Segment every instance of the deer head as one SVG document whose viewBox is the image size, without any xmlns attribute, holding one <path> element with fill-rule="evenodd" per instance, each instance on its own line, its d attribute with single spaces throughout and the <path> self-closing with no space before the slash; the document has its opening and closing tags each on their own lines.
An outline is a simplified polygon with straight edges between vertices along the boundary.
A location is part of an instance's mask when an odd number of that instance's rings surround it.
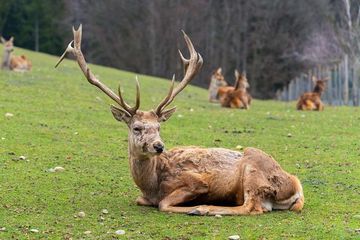
<svg viewBox="0 0 360 240">
<path fill-rule="evenodd" d="M 174 89 L 175 76 L 173 76 L 170 88 L 167 95 L 154 110 L 146 111 L 139 110 L 140 104 L 140 89 L 138 80 L 136 78 L 136 99 L 135 106 L 132 107 L 124 101 L 119 86 L 117 95 L 109 88 L 97 79 L 88 66 L 81 50 L 82 26 L 81 24 L 76 31 L 73 27 L 74 40 L 70 42 L 64 53 L 60 58 L 55 67 L 59 65 L 67 53 L 71 53 L 75 55 L 77 61 L 83 73 L 86 77 L 89 83 L 96 86 L 117 103 L 117 106 L 111 104 L 111 111 L 115 119 L 122 122 L 125 122 L 129 129 L 129 148 L 132 154 L 148 157 L 150 155 L 159 154 L 163 152 L 165 147 L 160 135 L 160 124 L 170 118 L 172 114 L 176 111 L 176 107 L 167 108 L 175 98 L 187 85 L 195 76 L 199 71 L 203 63 L 201 55 L 197 53 L 189 37 L 183 32 L 184 38 L 190 53 L 190 58 L 186 60 L 179 49 L 179 54 L 184 66 L 185 75 L 179 84 Z"/>
<path fill-rule="evenodd" d="M 4 44 L 4 50 L 9 53 L 13 51 L 14 50 L 14 46 L 13 41 L 14 41 L 14 37 L 12 37 L 7 41 L 2 37 L 0 37 L 1 42 Z"/>
<path fill-rule="evenodd" d="M 313 75 L 312 80 L 315 86 L 313 92 L 316 92 L 321 94 L 325 89 L 326 88 L 326 84 L 329 79 L 329 77 L 324 78 L 322 79 L 318 79 L 315 75 L 314 77 Z"/>
<path fill-rule="evenodd" d="M 215 70 L 212 74 L 212 78 L 216 80 L 216 85 L 219 86 L 226 86 L 228 85 L 222 73 L 222 69 L 220 66 L 219 68 Z"/>
<path fill-rule="evenodd" d="M 236 68 L 234 73 L 235 77 L 235 84 L 234 86 L 235 90 L 242 89 L 246 90 L 246 89 L 250 87 L 250 86 L 246 77 L 246 73 L 244 72 L 243 72 L 240 74 Z"/>
</svg>

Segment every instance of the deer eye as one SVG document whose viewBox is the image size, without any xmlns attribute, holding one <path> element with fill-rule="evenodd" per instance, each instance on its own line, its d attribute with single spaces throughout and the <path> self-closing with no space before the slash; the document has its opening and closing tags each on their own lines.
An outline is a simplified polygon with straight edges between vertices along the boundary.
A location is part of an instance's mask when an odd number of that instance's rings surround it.
<svg viewBox="0 0 360 240">
<path fill-rule="evenodd" d="M 142 128 L 140 127 L 135 127 L 134 126 L 133 131 L 138 133 L 141 132 Z"/>
</svg>

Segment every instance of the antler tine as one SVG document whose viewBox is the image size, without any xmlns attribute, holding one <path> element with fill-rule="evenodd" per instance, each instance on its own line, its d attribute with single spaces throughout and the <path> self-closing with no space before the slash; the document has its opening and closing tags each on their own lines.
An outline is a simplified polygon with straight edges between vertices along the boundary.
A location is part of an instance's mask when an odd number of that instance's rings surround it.
<svg viewBox="0 0 360 240">
<path fill-rule="evenodd" d="M 201 68 L 203 63 L 203 59 L 199 53 L 197 53 L 190 39 L 184 31 L 182 31 L 184 36 L 184 39 L 188 48 L 190 55 L 190 59 L 186 59 L 179 50 L 179 54 L 182 61 L 184 65 L 185 73 L 185 75 L 181 81 L 171 93 L 169 92 L 168 96 L 160 103 L 156 109 L 156 111 L 159 115 L 174 99 L 187 85 L 195 76 Z"/>
<path fill-rule="evenodd" d="M 169 91 L 167 95 L 160 103 L 156 109 L 156 113 L 159 117 L 161 115 L 161 111 L 162 111 L 165 105 L 169 100 L 173 91 L 175 79 L 175 73 L 172 78 L 171 85 Z"/>
<path fill-rule="evenodd" d="M 76 58 L 78 64 L 83 73 L 86 77 L 89 83 L 97 87 L 122 107 L 125 111 L 129 113 L 129 115 L 134 115 L 139 107 L 140 102 L 139 99 L 139 85 L 137 81 L 137 93 L 136 106 L 132 108 L 127 104 L 122 99 L 121 95 L 117 95 L 109 88 L 98 79 L 96 77 L 91 71 L 87 64 L 83 54 L 81 50 L 82 31 L 82 27 L 81 23 L 79 27 L 76 31 L 74 27 L 71 29 L 73 30 L 74 40 L 70 42 L 67 48 L 59 60 L 55 67 L 57 67 L 62 61 L 67 53 L 70 52 L 74 54 Z M 71 46 L 73 43 L 73 47 Z"/>
<path fill-rule="evenodd" d="M 73 39 L 68 45 L 66 49 L 58 61 L 55 66 L 56 69 L 58 66 L 63 60 L 68 52 L 70 52 L 74 53 L 74 48 L 71 46 L 74 41 Z"/>
<path fill-rule="evenodd" d="M 138 78 L 136 75 L 136 103 L 134 107 L 132 107 L 125 102 L 122 96 L 121 92 L 121 88 L 120 83 L 118 89 L 118 94 L 120 101 L 121 104 L 120 104 L 124 109 L 125 110 L 129 113 L 133 115 L 134 115 L 139 108 L 140 104 L 140 88 Z"/>
</svg>

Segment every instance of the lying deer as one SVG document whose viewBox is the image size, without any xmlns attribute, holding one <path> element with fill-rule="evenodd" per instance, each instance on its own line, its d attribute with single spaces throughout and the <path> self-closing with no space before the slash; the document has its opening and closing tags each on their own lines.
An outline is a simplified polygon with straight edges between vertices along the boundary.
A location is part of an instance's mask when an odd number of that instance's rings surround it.
<svg viewBox="0 0 360 240">
<path fill-rule="evenodd" d="M 325 89 L 326 85 L 326 81 L 330 80 L 327 78 L 320 80 L 319 80 L 314 76 L 313 75 L 312 80 L 314 82 L 315 86 L 312 92 L 307 92 L 302 94 L 299 99 L 297 103 L 297 110 L 313 110 L 320 111 L 324 110 L 324 105 L 321 100 L 321 96 Z"/>
<path fill-rule="evenodd" d="M 111 111 L 115 119 L 126 123 L 128 127 L 128 148 L 130 168 L 133 179 L 143 194 L 136 201 L 138 205 L 158 207 L 160 211 L 178 213 L 186 213 L 196 215 L 237 215 L 258 214 L 276 209 L 288 209 L 299 212 L 303 207 L 304 199 L 301 183 L 296 177 L 285 172 L 273 158 L 260 150 L 253 148 L 247 148 L 243 154 L 239 152 L 221 148 L 180 147 L 165 151 L 165 147 L 160 135 L 160 124 L 168 120 L 175 111 L 176 107 L 168 108 L 175 98 L 198 73 L 203 63 L 203 59 L 196 51 L 189 37 L 184 32 L 184 38 L 190 53 L 190 59 L 185 59 L 179 50 L 185 70 L 185 75 L 179 84 L 174 88 L 174 76 L 167 95 L 154 110 L 146 111 L 139 110 L 140 102 L 140 95 L 139 84 L 136 79 L 136 105 L 132 107 L 124 101 L 119 87 L 118 95 L 116 94 L 96 78 L 89 68 L 81 50 L 82 26 L 77 30 L 73 29 L 74 39 L 68 46 L 56 65 L 59 65 L 67 53 L 74 54 L 81 70 L 89 82 L 100 89 L 118 104 L 118 106 L 111 105 Z M 227 206 L 217 206 L 211 204 L 223 204 Z"/>
<path fill-rule="evenodd" d="M 219 100 L 219 90 L 221 94 L 223 91 L 227 91 L 228 88 L 233 88 L 230 86 L 228 86 L 228 84 L 225 80 L 223 75 L 222 74 L 222 68 L 219 68 L 213 72 L 211 76 L 211 79 L 209 87 L 209 101 L 212 102 L 218 102 Z"/>
<path fill-rule="evenodd" d="M 251 102 L 252 98 L 251 96 L 247 91 L 247 90 L 250 86 L 247 79 L 245 74 L 244 73 L 240 74 L 236 69 L 235 72 L 235 83 L 234 87 L 232 87 L 220 93 L 219 91 L 220 98 L 220 102 L 223 107 L 249 109 Z"/>
<path fill-rule="evenodd" d="M 12 56 L 12 53 L 14 49 L 13 40 L 14 42 L 14 37 L 12 37 L 7 41 L 2 37 L 0 37 L 1 41 L 4 45 L 3 62 L 2 60 L 1 68 L 4 69 L 15 71 L 19 72 L 30 71 L 32 66 L 31 62 L 24 55 L 18 56 Z"/>
</svg>

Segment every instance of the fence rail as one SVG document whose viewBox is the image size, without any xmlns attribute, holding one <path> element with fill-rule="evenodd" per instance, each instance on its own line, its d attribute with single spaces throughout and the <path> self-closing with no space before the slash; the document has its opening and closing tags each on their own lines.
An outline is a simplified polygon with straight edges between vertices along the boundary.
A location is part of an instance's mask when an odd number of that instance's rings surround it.
<svg viewBox="0 0 360 240">
<path fill-rule="evenodd" d="M 323 66 L 319 66 L 311 70 L 307 73 L 303 73 L 291 80 L 289 84 L 284 89 L 277 91 L 277 99 L 284 101 L 292 101 L 298 99 L 302 93 L 312 91 L 314 87 L 314 83 L 312 81 L 312 76 L 316 76 L 319 79 L 328 77 L 327 85 L 322 97 L 323 102 L 329 105 L 342 105 L 359 106 L 360 86 L 359 76 L 358 72 L 360 71 L 360 65 L 358 61 L 349 61 L 349 59 L 346 55 L 341 62 L 331 65 Z"/>
</svg>

